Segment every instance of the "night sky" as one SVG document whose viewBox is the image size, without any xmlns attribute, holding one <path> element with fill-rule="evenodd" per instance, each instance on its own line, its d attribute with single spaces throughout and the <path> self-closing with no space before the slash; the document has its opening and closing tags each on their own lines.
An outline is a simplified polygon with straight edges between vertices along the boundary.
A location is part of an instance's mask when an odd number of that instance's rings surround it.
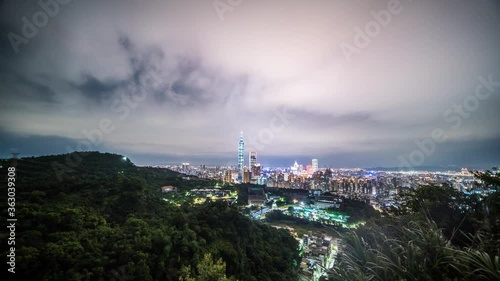
<svg viewBox="0 0 500 281">
<path fill-rule="evenodd" d="M 236 165 L 238 141 L 242 130 L 246 145 L 245 162 L 251 149 L 258 151 L 258 160 L 265 165 L 291 166 L 296 159 L 301 164 L 310 164 L 311 158 L 318 158 L 320 166 L 351 167 L 398 166 L 404 158 L 413 165 L 454 165 L 487 168 L 500 163 L 500 1 L 467 1 L 403 0 L 399 1 L 241 0 L 196 0 L 48 1 L 45 10 L 37 1 L 5 0 L 0 3 L 0 157 L 9 157 L 12 152 L 18 152 L 23 156 L 57 154 L 77 150 L 97 150 L 127 155 L 137 164 L 158 164 L 179 163 Z"/>
</svg>

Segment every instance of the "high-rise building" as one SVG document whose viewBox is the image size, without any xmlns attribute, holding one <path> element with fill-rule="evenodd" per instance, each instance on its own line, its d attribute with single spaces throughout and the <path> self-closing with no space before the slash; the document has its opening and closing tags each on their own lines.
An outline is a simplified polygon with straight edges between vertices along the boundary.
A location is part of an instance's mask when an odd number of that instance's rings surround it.
<svg viewBox="0 0 500 281">
<path fill-rule="evenodd" d="M 294 164 L 291 168 L 291 173 L 296 174 L 298 174 L 299 170 L 299 166 L 296 160 Z"/>
<path fill-rule="evenodd" d="M 257 152 L 253 151 L 250 151 L 249 154 L 249 167 L 251 168 L 255 165 L 257 164 Z"/>
<path fill-rule="evenodd" d="M 241 181 L 242 181 L 243 176 L 244 158 L 244 146 L 243 133 L 241 132 L 238 149 L 238 180 Z"/>
<path fill-rule="evenodd" d="M 225 171 L 224 178 L 224 182 L 229 183 L 233 182 L 232 181 L 232 171 L 229 169 Z"/>
<path fill-rule="evenodd" d="M 306 165 L 306 170 L 308 174 L 308 175 L 312 175 L 313 174 L 312 169 L 312 165 Z"/>
<path fill-rule="evenodd" d="M 250 170 L 246 167 L 244 167 L 243 175 L 243 179 L 242 182 L 245 183 L 249 183 L 251 179 L 251 174 Z"/>
<path fill-rule="evenodd" d="M 312 159 L 312 172 L 314 173 L 318 171 L 319 170 L 318 163 L 318 159 Z"/>
<path fill-rule="evenodd" d="M 260 176 L 261 172 L 261 168 L 260 164 L 254 164 L 256 165 L 252 165 L 251 170 L 251 172 L 253 177 L 257 177 Z"/>
</svg>

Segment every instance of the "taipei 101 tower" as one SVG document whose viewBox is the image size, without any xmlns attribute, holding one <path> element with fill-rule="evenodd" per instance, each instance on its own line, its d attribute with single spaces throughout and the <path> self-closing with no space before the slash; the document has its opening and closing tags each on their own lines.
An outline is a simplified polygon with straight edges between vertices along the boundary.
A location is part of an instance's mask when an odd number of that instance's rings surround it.
<svg viewBox="0 0 500 281">
<path fill-rule="evenodd" d="M 238 181 L 242 182 L 243 176 L 244 158 L 244 147 L 243 132 L 241 132 L 238 149 Z"/>
</svg>

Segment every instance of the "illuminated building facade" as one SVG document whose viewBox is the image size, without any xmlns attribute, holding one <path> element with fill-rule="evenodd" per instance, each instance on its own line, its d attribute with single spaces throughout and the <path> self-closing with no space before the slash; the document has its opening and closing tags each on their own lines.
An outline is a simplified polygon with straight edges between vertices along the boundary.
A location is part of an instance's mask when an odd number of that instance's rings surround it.
<svg viewBox="0 0 500 281">
<path fill-rule="evenodd" d="M 255 165 L 257 164 L 257 152 L 253 151 L 250 151 L 249 154 L 249 167 L 251 168 Z"/>
<path fill-rule="evenodd" d="M 225 171 L 224 178 L 224 182 L 227 183 L 232 183 L 232 171 L 229 169 Z"/>
<path fill-rule="evenodd" d="M 248 169 L 247 167 L 244 167 L 243 177 L 243 181 L 241 182 L 246 183 L 250 183 L 251 177 L 251 173 Z"/>
<path fill-rule="evenodd" d="M 291 173 L 297 175 L 299 171 L 299 166 L 296 160 L 294 164 L 291 168 Z"/>
<path fill-rule="evenodd" d="M 312 172 L 314 173 L 318 171 L 319 167 L 318 163 L 318 159 L 312 159 Z"/>
<path fill-rule="evenodd" d="M 243 133 L 241 132 L 238 149 L 238 180 L 241 181 L 242 181 L 243 177 L 244 157 L 244 146 Z"/>
<path fill-rule="evenodd" d="M 260 176 L 261 172 L 261 168 L 260 164 L 256 164 L 251 166 L 251 172 L 253 177 L 257 177 Z"/>
</svg>

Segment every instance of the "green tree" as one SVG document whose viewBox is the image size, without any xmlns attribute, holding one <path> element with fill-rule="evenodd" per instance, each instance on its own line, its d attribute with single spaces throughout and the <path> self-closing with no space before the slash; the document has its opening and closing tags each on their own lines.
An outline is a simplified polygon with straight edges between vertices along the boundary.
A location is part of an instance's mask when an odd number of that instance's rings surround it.
<svg viewBox="0 0 500 281">
<path fill-rule="evenodd" d="M 465 195 L 448 185 L 437 186 L 427 185 L 415 189 L 411 189 L 404 197 L 407 206 L 411 212 L 419 214 L 435 222 L 439 228 L 443 230 L 444 235 L 454 243 L 463 246 L 470 242 L 468 238 L 469 234 L 475 234 L 476 230 L 471 215 L 472 211 L 468 206 L 466 200 Z"/>
<path fill-rule="evenodd" d="M 475 176 L 483 182 L 489 188 L 491 192 L 481 200 L 479 206 L 482 207 L 480 211 L 482 216 L 481 233 L 484 236 L 480 238 L 485 251 L 499 255 L 500 255 L 500 186 L 500 172 L 493 173 L 489 171 L 484 172 L 475 172 Z"/>
<path fill-rule="evenodd" d="M 191 266 L 183 267 L 181 275 L 179 279 L 181 281 L 238 281 L 232 277 L 226 277 L 226 263 L 220 258 L 214 263 L 211 253 L 206 253 L 201 261 L 197 264 L 196 268 L 196 272 L 193 276 L 192 273 Z"/>
<path fill-rule="evenodd" d="M 500 187 L 500 172 L 494 173 L 490 171 L 485 171 L 487 172 L 475 172 L 474 175 L 479 179 L 483 181 L 484 181 L 487 186 L 488 187 L 498 191 Z"/>
</svg>

